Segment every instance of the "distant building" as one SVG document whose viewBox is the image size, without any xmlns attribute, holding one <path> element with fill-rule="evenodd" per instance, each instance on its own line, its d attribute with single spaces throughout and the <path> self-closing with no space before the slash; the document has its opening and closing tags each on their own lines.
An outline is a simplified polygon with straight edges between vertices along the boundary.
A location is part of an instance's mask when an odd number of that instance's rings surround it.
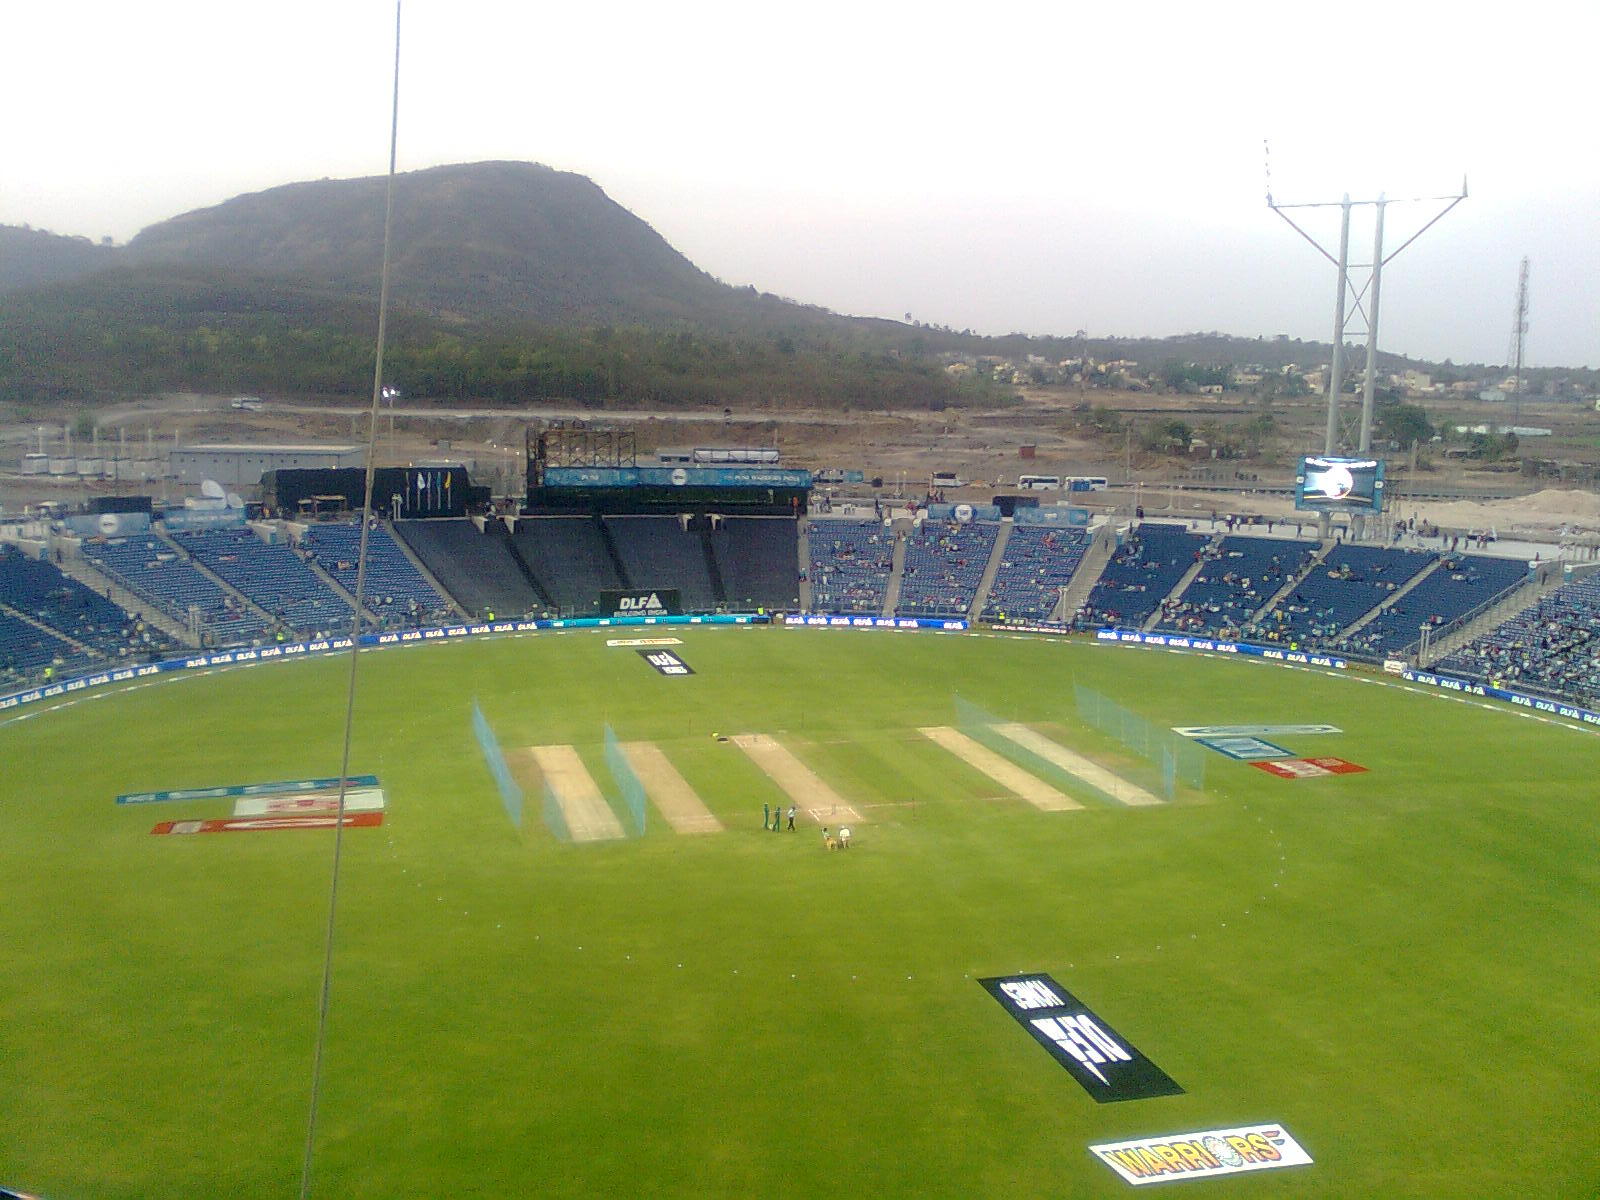
<svg viewBox="0 0 1600 1200">
<path fill-rule="evenodd" d="M 169 452 L 170 474 L 180 482 L 196 484 L 208 478 L 231 488 L 255 488 L 265 472 L 274 470 L 317 469 L 366 466 L 365 447 L 358 445 L 274 444 L 200 444 L 176 448 Z"/>
</svg>

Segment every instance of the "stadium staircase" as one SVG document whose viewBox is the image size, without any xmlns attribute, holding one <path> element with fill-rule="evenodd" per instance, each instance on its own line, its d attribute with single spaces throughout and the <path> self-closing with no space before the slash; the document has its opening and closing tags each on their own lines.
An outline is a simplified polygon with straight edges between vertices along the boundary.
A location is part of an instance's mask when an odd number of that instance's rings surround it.
<svg viewBox="0 0 1600 1200">
<path fill-rule="evenodd" d="M 1341 638 L 1347 638 L 1357 633 L 1392 607 L 1425 579 L 1441 567 L 1442 559 L 1435 558 L 1427 567 L 1417 573 L 1403 585 L 1377 605 L 1337 634 Z"/>
<path fill-rule="evenodd" d="M 518 545 L 514 536 L 514 518 L 493 517 L 485 524 L 485 532 L 502 540 L 516 567 L 542 604 L 550 611 L 556 611 L 558 607 L 549 588 L 544 585 Z"/>
<path fill-rule="evenodd" d="M 1178 600 L 1197 576 L 1208 566 L 1211 560 L 1202 557 L 1190 566 L 1157 608 L 1140 628 L 1146 633 L 1156 629 L 1165 616 L 1165 607 L 1168 603 Z M 1206 548 L 1211 549 L 1219 545 L 1222 535 L 1214 535 Z"/>
<path fill-rule="evenodd" d="M 313 575 L 318 578 L 353 611 L 355 607 L 355 596 L 319 564 L 310 558 L 302 559 Z M 383 624 L 378 616 L 369 608 L 362 608 L 362 627 L 369 623 L 375 627 Z"/>
<path fill-rule="evenodd" d="M 1419 656 L 1417 666 L 1423 669 L 1453 653 L 1462 646 L 1492 631 L 1518 613 L 1532 607 L 1545 596 L 1561 587 L 1563 580 L 1561 573 L 1557 571 L 1541 579 L 1533 577 L 1466 624 L 1431 643 L 1426 661 Z"/>
<path fill-rule="evenodd" d="M 885 601 L 880 615 L 887 618 L 894 616 L 902 588 L 907 550 L 907 541 L 911 528 L 911 522 L 897 519 L 893 524 L 892 531 L 895 540 L 892 555 L 891 573 L 886 588 Z"/>
<path fill-rule="evenodd" d="M 607 555 L 623 588 L 630 590 L 637 586 L 633 583 L 610 529 L 603 518 L 598 515 L 594 517 L 594 522 Z"/>
<path fill-rule="evenodd" d="M 1333 549 L 1337 543 L 1332 539 L 1322 541 L 1315 555 L 1257 610 L 1242 624 L 1249 625 L 1259 623 L 1283 601 L 1291 595 L 1316 569 L 1324 564 L 1326 557 Z"/>
<path fill-rule="evenodd" d="M 712 540 L 709 520 L 705 520 L 700 532 L 699 541 L 703 553 L 714 602 L 719 608 L 726 608 L 728 604 L 728 591 L 718 564 Z"/>
<path fill-rule="evenodd" d="M 79 641 L 64 631 L 50 627 L 24 611 L 4 603 L 0 603 L 0 613 L 26 624 L 44 634 L 49 641 L 58 641 L 64 643 L 78 654 L 90 660 L 99 657 L 95 650 Z"/>
<path fill-rule="evenodd" d="M 453 615 L 464 618 L 468 615 L 462 605 L 444 588 L 411 547 L 400 535 L 392 523 L 386 520 L 381 523 L 399 551 L 410 563 L 427 584 L 447 602 Z M 477 526 L 482 531 L 482 524 Z"/>
<path fill-rule="evenodd" d="M 988 563 L 976 589 L 973 602 L 967 614 L 969 621 L 975 623 L 984 609 L 994 582 L 1002 563 L 1006 546 L 1010 539 L 1014 524 L 1014 520 L 1010 518 L 1002 518 Z"/>
<path fill-rule="evenodd" d="M 150 601 L 139 596 L 95 568 L 92 564 L 81 558 L 64 556 L 58 567 L 63 573 L 108 598 L 130 615 L 135 614 L 148 625 L 162 632 L 184 646 L 192 648 L 199 645 L 191 631 L 182 623 L 175 620 Z"/>
<path fill-rule="evenodd" d="M 163 528 L 152 524 L 151 529 L 156 538 L 199 574 L 213 583 L 227 595 L 239 602 L 243 609 L 265 624 L 268 630 L 275 630 L 281 627 L 279 619 L 213 572 L 178 542 Z"/>
<path fill-rule="evenodd" d="M 808 517 L 800 517 L 797 526 L 797 539 L 799 594 L 801 612 L 808 613 L 812 611 L 812 591 L 809 568 L 810 564 L 810 521 Z"/>
<path fill-rule="evenodd" d="M 1105 567 L 1117 549 L 1117 541 L 1111 522 L 1107 521 L 1097 530 L 1079 566 L 1048 619 L 1055 623 L 1070 623 L 1081 610 Z"/>
</svg>

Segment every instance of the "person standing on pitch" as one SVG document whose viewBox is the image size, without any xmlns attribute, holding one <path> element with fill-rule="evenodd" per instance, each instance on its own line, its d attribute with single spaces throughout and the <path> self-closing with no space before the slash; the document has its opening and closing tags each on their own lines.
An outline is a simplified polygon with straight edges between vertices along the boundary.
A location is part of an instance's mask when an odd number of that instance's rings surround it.
<svg viewBox="0 0 1600 1200">
<path fill-rule="evenodd" d="M 791 831 L 795 830 L 795 826 L 794 821 L 796 813 L 796 806 L 791 802 L 787 815 L 787 829 Z"/>
<path fill-rule="evenodd" d="M 770 805 L 764 802 L 763 809 L 763 831 L 767 830 L 770 826 L 771 819 L 770 810 Z"/>
</svg>

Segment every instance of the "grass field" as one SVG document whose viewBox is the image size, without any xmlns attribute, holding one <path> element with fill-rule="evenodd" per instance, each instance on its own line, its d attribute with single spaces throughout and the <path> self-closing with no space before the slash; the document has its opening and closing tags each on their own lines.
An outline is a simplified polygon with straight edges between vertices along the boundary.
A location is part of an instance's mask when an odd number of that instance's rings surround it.
<svg viewBox="0 0 1600 1200">
<path fill-rule="evenodd" d="M 1600 738 L 1522 714 L 1305 670 L 1116 646 L 974 636 L 743 628 L 680 632 L 693 677 L 667 678 L 598 632 L 412 647 L 364 655 L 352 771 L 377 773 L 389 799 L 383 827 L 346 832 L 314 1194 L 345 1197 L 424 1195 L 1080 1196 L 1128 1190 L 1087 1148 L 1092 1142 L 1278 1120 L 1311 1152 L 1315 1165 L 1193 1184 L 1206 1194 L 1265 1196 L 1580 1196 L 1600 1191 L 1600 1024 L 1596 1011 L 1600 846 L 1594 809 Z M 346 659 L 277 664 L 155 683 L 0 727 L 0 1180 L 53 1198 L 288 1196 L 298 1189 L 327 906 L 332 833 L 150 837 L 156 820 L 229 814 L 227 801 L 116 807 L 117 793 L 338 774 Z M 927 739 L 919 727 L 955 723 L 953 693 L 1107 762 L 1109 746 L 1076 719 L 1072 684 L 1093 686 L 1161 725 L 1331 722 L 1343 734 L 1278 740 L 1297 753 L 1346 757 L 1368 773 L 1291 782 L 1211 754 L 1204 796 L 1153 807 L 1038 811 Z M 544 831 L 534 795 L 520 833 L 508 821 L 469 724 L 475 696 L 505 749 L 569 743 L 610 794 L 601 733 L 657 743 L 725 829 L 680 836 L 654 814 L 643 838 L 564 845 Z M 1020 971 L 1048 971 L 1184 1087 L 1185 1095 L 1098 1105 L 974 981 Z M 712 734 L 769 733 L 864 813 L 849 853 L 825 853 L 818 831 L 763 833 L 760 809 L 784 796 L 742 750 Z"/>
</svg>

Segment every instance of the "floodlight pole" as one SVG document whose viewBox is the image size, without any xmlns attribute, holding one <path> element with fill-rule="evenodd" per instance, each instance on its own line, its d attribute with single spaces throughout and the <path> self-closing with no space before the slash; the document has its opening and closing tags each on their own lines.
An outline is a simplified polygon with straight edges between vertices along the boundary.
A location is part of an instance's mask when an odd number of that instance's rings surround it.
<svg viewBox="0 0 1600 1200">
<path fill-rule="evenodd" d="M 1366 205 L 1375 208 L 1374 250 L 1367 287 L 1355 290 L 1354 309 L 1362 312 L 1362 298 L 1370 288 L 1370 298 L 1365 313 L 1367 328 L 1367 354 L 1361 419 L 1357 445 L 1359 453 L 1370 454 L 1377 358 L 1379 303 L 1382 268 L 1468 196 L 1466 177 L 1458 194 L 1446 196 L 1412 197 L 1398 202 L 1445 202 L 1444 207 L 1387 257 L 1383 251 L 1384 214 L 1389 200 L 1382 193 L 1374 200 L 1352 201 L 1347 192 L 1337 204 L 1341 209 L 1341 231 L 1337 259 L 1289 216 L 1287 209 L 1332 207 L 1334 202 L 1279 204 L 1268 189 L 1267 206 L 1336 267 L 1338 275 L 1333 345 L 1328 384 L 1328 407 L 1324 454 L 1338 454 L 1340 440 L 1338 412 L 1344 369 L 1344 345 L 1347 322 L 1346 298 L 1351 288 L 1348 246 L 1351 208 Z M 1330 532 L 1331 514 L 1325 512 L 1319 515 L 1319 536 L 1326 539 Z M 1365 515 L 1356 514 L 1352 533 L 1357 537 L 1365 535 Z"/>
<path fill-rule="evenodd" d="M 1359 447 L 1359 453 L 1364 455 L 1370 452 L 1371 430 L 1374 407 L 1374 391 L 1377 366 L 1377 334 L 1379 319 L 1381 276 L 1383 261 L 1383 234 L 1386 199 L 1380 194 L 1376 204 L 1374 249 L 1372 263 L 1370 313 Z"/>
<path fill-rule="evenodd" d="M 1338 448 L 1338 410 L 1344 370 L 1344 339 L 1346 320 L 1346 302 L 1348 286 L 1348 256 L 1351 201 L 1347 192 L 1342 200 L 1339 252 L 1337 263 L 1338 275 L 1332 345 L 1332 355 L 1327 386 L 1327 416 L 1324 455 L 1334 455 Z M 1331 534 L 1331 512 L 1323 511 L 1319 516 L 1319 539 L 1326 540 Z"/>
</svg>

